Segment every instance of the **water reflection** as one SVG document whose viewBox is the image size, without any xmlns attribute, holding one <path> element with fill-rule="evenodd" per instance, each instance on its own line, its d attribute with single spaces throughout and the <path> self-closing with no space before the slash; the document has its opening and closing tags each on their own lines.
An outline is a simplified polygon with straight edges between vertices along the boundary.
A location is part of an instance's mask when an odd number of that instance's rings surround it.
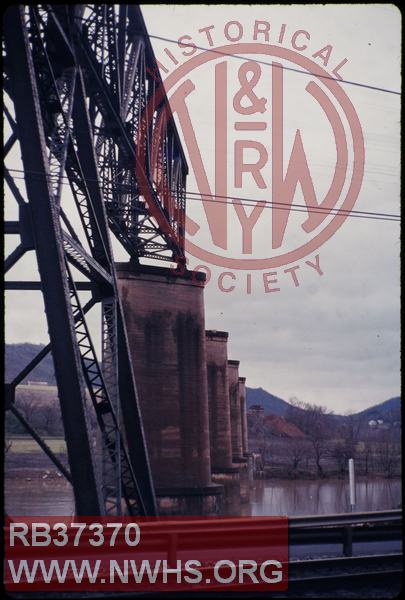
<svg viewBox="0 0 405 600">
<path fill-rule="evenodd" d="M 349 496 L 347 480 L 257 480 L 253 482 L 254 487 L 251 491 L 251 502 L 242 506 L 242 514 L 257 516 L 266 515 L 295 515 L 340 513 L 349 511 Z M 24 479 L 7 478 L 5 484 L 5 511 L 11 515 L 74 515 L 73 491 L 69 483 L 62 479 L 56 480 L 37 480 L 28 482 Z M 401 483 L 399 479 L 373 479 L 359 478 L 356 482 L 356 511 L 379 510 L 397 508 L 401 501 Z"/>
<path fill-rule="evenodd" d="M 244 507 L 243 514 L 255 516 L 284 514 L 289 515 L 326 514 L 346 512 L 350 511 L 348 482 L 340 479 L 328 480 L 256 480 L 251 491 L 251 504 Z M 399 479 L 375 479 L 359 478 L 356 482 L 356 511 L 364 511 L 383 510 L 397 508 L 401 501 L 401 483 Z"/>
<path fill-rule="evenodd" d="M 75 515 L 73 490 L 70 484 L 64 479 L 56 480 L 46 480 L 38 479 L 30 481 L 26 479 L 6 478 L 5 483 L 5 511 L 10 515 L 20 516 L 39 515 L 43 516 L 54 515 Z"/>
</svg>

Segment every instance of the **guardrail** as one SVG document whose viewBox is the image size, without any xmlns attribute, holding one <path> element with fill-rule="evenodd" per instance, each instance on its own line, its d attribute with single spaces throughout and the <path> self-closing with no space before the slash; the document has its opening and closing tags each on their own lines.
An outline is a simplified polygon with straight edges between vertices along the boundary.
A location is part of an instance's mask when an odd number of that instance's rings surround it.
<svg viewBox="0 0 405 600">
<path fill-rule="evenodd" d="M 247 545 L 251 544 L 264 548 L 268 547 L 270 541 L 274 541 L 286 525 L 279 522 L 273 517 L 222 518 L 208 519 L 199 518 L 177 519 L 173 517 L 174 521 L 166 520 L 147 523 L 144 527 L 143 547 L 148 550 L 165 548 L 169 562 L 175 562 L 179 549 L 190 550 L 196 546 L 201 549 L 212 548 L 213 532 L 215 532 L 215 547 L 220 548 L 234 548 L 240 541 L 242 532 Z M 402 540 L 402 510 L 389 510 L 358 513 L 348 513 L 328 515 L 313 515 L 288 518 L 288 546 L 301 545 L 342 544 L 344 556 L 351 556 L 353 542 Z M 83 538 L 87 537 L 85 532 Z"/>
<path fill-rule="evenodd" d="M 402 510 L 390 510 L 356 513 L 347 513 L 328 515 L 313 515 L 288 518 L 288 545 L 328 544 L 326 543 L 342 544 L 344 556 L 352 556 L 352 543 L 363 541 L 381 541 L 400 540 L 402 535 Z M 280 525 L 273 521 L 274 517 L 257 517 L 253 519 L 247 517 L 242 523 L 240 518 L 221 518 L 207 521 L 190 519 L 178 521 L 174 524 L 168 523 L 162 527 L 162 523 L 149 524 L 148 535 L 149 541 L 152 545 L 163 538 L 167 541 L 168 555 L 170 559 L 174 561 L 179 547 L 192 547 L 198 539 L 198 547 L 209 547 L 212 543 L 212 532 L 214 528 L 217 536 L 217 545 L 224 548 L 233 546 L 234 540 L 239 537 L 242 527 L 246 539 L 254 539 L 256 543 L 265 547 L 269 540 L 269 536 L 277 536 Z"/>
<path fill-rule="evenodd" d="M 365 523 L 390 522 L 400 522 L 402 519 L 402 510 L 396 509 L 383 511 L 353 512 L 339 514 L 323 515 L 295 516 L 289 517 L 289 525 L 295 527 L 307 527 L 317 525 L 315 526 L 323 527 L 346 524 L 351 525 Z"/>
<path fill-rule="evenodd" d="M 301 545 L 332 543 L 342 543 L 344 556 L 352 556 L 353 542 L 366 541 L 377 541 L 400 540 L 402 535 L 402 510 L 388 510 L 357 513 L 345 513 L 334 515 L 320 515 L 289 518 L 289 544 Z"/>
</svg>

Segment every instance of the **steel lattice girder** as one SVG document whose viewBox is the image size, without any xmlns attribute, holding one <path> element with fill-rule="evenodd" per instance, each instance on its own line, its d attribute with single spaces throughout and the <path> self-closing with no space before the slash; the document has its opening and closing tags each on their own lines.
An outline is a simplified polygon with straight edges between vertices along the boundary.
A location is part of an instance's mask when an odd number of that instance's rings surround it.
<svg viewBox="0 0 405 600">
<path fill-rule="evenodd" d="M 95 137 L 98 162 L 111 229 L 133 258 L 149 257 L 169 261 L 184 262 L 185 190 L 188 168 L 166 95 L 160 96 L 163 85 L 139 7 L 131 5 L 86 5 L 86 10 L 76 10 L 75 21 L 78 30 L 78 53 L 90 99 L 90 116 Z M 137 174 L 134 167 L 137 162 Z"/>
<path fill-rule="evenodd" d="M 123 201 L 120 187 L 117 198 L 105 197 L 117 168 L 113 162 L 107 166 L 104 149 L 116 144 L 119 156 L 122 143 L 111 136 L 105 127 L 97 129 L 102 110 L 88 96 L 91 92 L 88 52 L 84 69 L 82 48 L 90 42 L 82 38 L 89 32 L 75 19 L 82 13 L 80 7 L 48 6 L 8 8 L 5 19 L 5 88 L 14 105 L 15 120 L 4 106 L 13 133 L 4 148 L 7 152 L 18 139 L 21 151 L 28 203 L 22 196 L 9 173 L 5 179 L 20 207 L 20 219 L 8 227 L 9 233 L 20 233 L 22 243 L 8 260 L 10 269 L 27 250 L 35 249 L 41 282 L 11 282 L 10 289 L 28 289 L 32 286 L 42 288 L 70 464 L 70 477 L 73 484 L 77 514 L 121 513 L 121 496 L 130 513 L 156 514 L 156 504 L 120 301 L 117 294 L 115 271 L 107 224 L 135 258 L 152 254 L 158 254 L 148 237 L 137 240 L 138 203 L 135 192 L 126 193 Z M 89 285 L 93 295 L 92 303 L 101 301 L 103 306 L 103 371 L 99 366 L 77 289 L 85 289 Z M 184 215 L 184 202 L 181 209 L 176 205 L 175 218 L 168 218 L 161 228 L 156 220 L 149 218 L 150 227 L 154 227 L 161 240 L 162 258 L 182 257 L 181 236 L 168 235 L 167 240 L 161 233 L 173 225 L 181 232 L 179 214 Z M 91 397 L 102 436 L 104 471 L 100 481 L 88 423 L 86 394 Z M 68 180 L 87 242 L 88 251 L 82 244 L 61 204 L 62 186 Z M 121 95 L 118 79 L 110 77 L 108 95 L 113 92 L 130 106 L 132 97 L 140 90 L 131 91 L 132 73 Z M 98 34 L 93 32 L 92 42 L 99 34 L 101 41 L 109 25 L 105 8 L 100 21 L 100 6 L 85 9 L 97 15 Z M 89 282 L 75 282 L 69 263 L 85 275 Z M 136 181 L 129 166 L 119 172 L 136 189 Z M 16 384 L 23 378 L 18 376 L 10 385 L 12 402 Z M 120 406 L 126 427 L 126 436 L 121 433 Z M 110 39 L 107 47 L 112 57 L 117 51 Z M 123 24 L 123 10 L 119 7 L 119 18 Z M 144 213 L 142 223 L 149 219 Z M 132 13 L 141 19 L 139 11 Z M 122 206 L 127 217 L 122 218 Z M 128 148 L 130 139 L 123 143 Z"/>
</svg>

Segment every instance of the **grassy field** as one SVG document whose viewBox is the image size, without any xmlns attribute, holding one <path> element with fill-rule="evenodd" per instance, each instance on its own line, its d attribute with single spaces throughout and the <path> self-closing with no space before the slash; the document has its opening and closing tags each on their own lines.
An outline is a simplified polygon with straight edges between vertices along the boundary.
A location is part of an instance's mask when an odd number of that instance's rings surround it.
<svg viewBox="0 0 405 600">
<path fill-rule="evenodd" d="M 57 388 L 56 386 L 48 385 L 32 385 L 22 384 L 18 386 L 17 385 L 17 390 L 32 392 L 45 392 L 52 393 L 57 396 Z"/>
<path fill-rule="evenodd" d="M 23 436 L 14 436 L 7 438 L 7 442 L 11 442 L 12 444 L 9 452 L 17 454 L 26 453 L 44 453 L 40 447 L 31 437 Z M 54 453 L 66 453 L 66 447 L 65 440 L 60 437 L 45 437 L 44 440 L 46 443 Z"/>
</svg>

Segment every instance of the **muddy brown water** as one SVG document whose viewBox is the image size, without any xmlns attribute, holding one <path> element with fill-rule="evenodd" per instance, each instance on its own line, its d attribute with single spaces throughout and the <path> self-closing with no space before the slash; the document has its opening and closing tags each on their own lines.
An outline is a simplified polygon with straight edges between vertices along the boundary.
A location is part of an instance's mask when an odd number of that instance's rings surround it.
<svg viewBox="0 0 405 600">
<path fill-rule="evenodd" d="M 278 515 L 283 514 L 291 516 L 298 515 L 332 514 L 350 511 L 348 481 L 341 479 L 327 479 L 325 480 L 257 480 L 253 482 L 254 487 L 251 491 L 251 501 L 243 510 L 243 514 L 255 516 Z M 386 510 L 400 507 L 401 501 L 401 479 L 369 478 L 357 478 L 356 485 L 356 511 L 367 511 Z"/>
<path fill-rule="evenodd" d="M 250 504 L 242 505 L 242 513 L 247 516 L 284 515 L 327 514 L 345 512 L 349 510 L 347 481 L 336 479 L 330 480 L 259 480 L 253 482 Z M 46 479 L 36 478 L 28 481 L 26 477 L 21 478 L 13 477 L 5 480 L 5 508 L 7 513 L 11 515 L 74 515 L 74 504 L 72 488 L 67 482 L 60 478 Z M 367 478 L 359 478 L 356 483 L 356 511 L 396 509 L 401 504 L 401 479 Z"/>
</svg>

